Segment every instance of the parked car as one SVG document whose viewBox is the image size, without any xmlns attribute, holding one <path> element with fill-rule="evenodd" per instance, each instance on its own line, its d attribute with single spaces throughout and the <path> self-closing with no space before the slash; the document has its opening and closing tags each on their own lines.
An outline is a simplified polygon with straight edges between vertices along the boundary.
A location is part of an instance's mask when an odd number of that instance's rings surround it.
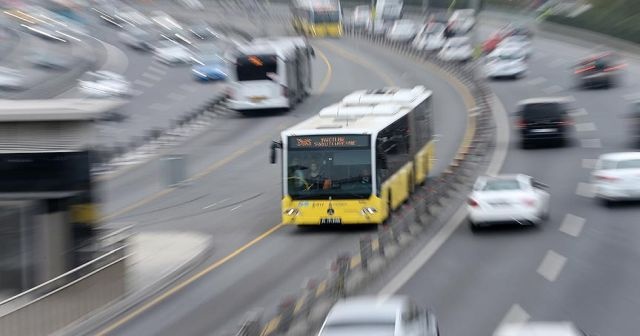
<svg viewBox="0 0 640 336">
<path fill-rule="evenodd" d="M 369 6 L 365 5 L 355 6 L 351 19 L 351 24 L 353 29 L 362 29 L 366 28 L 369 24 L 371 19 L 371 11 Z"/>
<path fill-rule="evenodd" d="M 500 224 L 538 225 L 549 217 L 550 209 L 549 195 L 545 185 L 524 174 L 513 175 L 485 176 L 478 178 L 468 199 L 467 207 L 469 215 L 468 220 L 472 231 L 484 226 Z"/>
<path fill-rule="evenodd" d="M 411 336 L 440 336 L 436 316 L 430 311 L 420 307 L 407 297 L 397 296 L 382 300 L 376 297 L 355 297 L 337 302 L 330 310 L 323 324 L 318 336 Z"/>
<path fill-rule="evenodd" d="M 574 74 L 577 86 L 581 88 L 596 87 L 614 87 L 618 82 L 620 78 L 622 69 L 626 66 L 618 55 L 612 52 L 605 52 L 582 59 L 575 67 Z"/>
<path fill-rule="evenodd" d="M 445 26 L 442 24 L 436 23 L 428 24 L 424 27 L 419 32 L 412 42 L 413 47 L 419 50 L 432 51 L 436 51 L 442 48 L 445 44 L 446 40 L 444 36 L 444 32 Z"/>
<path fill-rule="evenodd" d="M 448 61 L 469 61 L 473 59 L 473 49 L 471 45 L 468 37 L 455 37 L 447 40 L 447 41 L 439 52 L 438 57 L 443 60 Z"/>
<path fill-rule="evenodd" d="M 510 36 L 505 38 L 498 44 L 498 48 L 505 48 L 514 49 L 518 55 L 524 58 L 528 58 L 531 56 L 532 52 L 531 42 L 529 38 L 525 36 L 520 35 L 518 36 Z"/>
<path fill-rule="evenodd" d="M 604 154 L 600 156 L 592 173 L 592 182 L 595 188 L 595 196 L 607 205 L 617 201 L 634 200 L 640 200 L 640 152 L 621 152 Z"/>
<path fill-rule="evenodd" d="M 500 47 L 486 57 L 485 71 L 488 78 L 498 78 L 507 77 L 515 79 L 522 77 L 527 72 L 528 68 L 525 58 L 520 52 L 519 49 L 504 47 Z"/>
<path fill-rule="evenodd" d="M 192 52 L 186 47 L 174 41 L 170 40 L 164 40 L 157 43 L 153 50 L 157 60 L 163 63 L 172 65 L 181 64 L 192 64 L 194 61 L 194 56 Z"/>
<path fill-rule="evenodd" d="M 414 38 L 417 32 L 417 26 L 412 20 L 396 20 L 388 31 L 386 35 L 388 39 L 394 41 L 405 42 L 409 41 Z"/>
<path fill-rule="evenodd" d="M 468 33 L 474 26 L 476 22 L 475 17 L 475 10 L 471 9 L 461 9 L 453 12 L 452 16 L 450 17 L 449 22 L 453 30 L 458 34 L 464 35 Z"/>
<path fill-rule="evenodd" d="M 136 26 L 127 26 L 124 30 L 118 33 L 118 37 L 122 43 L 134 49 L 144 51 L 148 51 L 153 49 L 153 45 L 156 40 L 157 42 L 157 36 L 153 33 L 149 31 L 143 29 Z"/>
<path fill-rule="evenodd" d="M 571 138 L 573 125 L 574 123 L 570 115 L 571 107 L 569 106 L 570 100 L 566 98 L 543 97 L 524 100 L 518 103 L 518 110 L 515 114 L 518 119 L 517 124 L 520 131 L 522 148 L 528 148 L 532 142 L 551 141 L 555 141 L 564 144 Z"/>
<path fill-rule="evenodd" d="M 373 19 L 375 20 L 370 20 L 368 25 L 367 27 L 367 31 L 373 35 L 379 36 L 380 35 L 384 35 L 386 32 L 388 28 L 387 24 L 381 19 Z"/>
<path fill-rule="evenodd" d="M 102 71 L 91 72 L 87 72 L 78 82 L 79 91 L 91 97 L 100 97 L 104 98 L 109 97 L 121 97 L 130 95 L 131 91 L 131 84 L 121 75 L 108 71 Z"/>
</svg>

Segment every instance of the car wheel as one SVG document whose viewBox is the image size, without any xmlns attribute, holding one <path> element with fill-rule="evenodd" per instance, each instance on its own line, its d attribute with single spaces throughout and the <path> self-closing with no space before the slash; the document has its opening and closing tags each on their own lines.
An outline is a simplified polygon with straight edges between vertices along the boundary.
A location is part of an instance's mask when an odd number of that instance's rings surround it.
<svg viewBox="0 0 640 336">
<path fill-rule="evenodd" d="M 615 204 L 613 200 L 604 198 L 600 198 L 600 203 L 606 207 L 609 208 L 613 207 Z"/>
<path fill-rule="evenodd" d="M 477 233 L 479 230 L 479 226 L 474 222 L 470 219 L 467 219 L 469 227 L 472 233 Z"/>
</svg>

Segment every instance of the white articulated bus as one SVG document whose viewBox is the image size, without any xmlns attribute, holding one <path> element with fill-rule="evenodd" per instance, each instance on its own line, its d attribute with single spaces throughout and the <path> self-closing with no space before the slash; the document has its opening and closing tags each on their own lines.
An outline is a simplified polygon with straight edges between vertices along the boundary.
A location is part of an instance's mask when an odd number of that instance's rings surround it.
<svg viewBox="0 0 640 336">
<path fill-rule="evenodd" d="M 303 38 L 291 37 L 276 37 L 272 38 L 257 39 L 238 48 L 238 54 L 234 56 L 234 70 L 231 75 L 232 81 L 228 94 L 227 107 L 240 112 L 254 110 L 279 109 L 289 110 L 311 93 L 311 58 L 315 55 L 312 49 Z"/>
<path fill-rule="evenodd" d="M 281 149 L 282 175 L 282 221 L 287 224 L 302 225 L 337 224 L 380 224 L 389 219 L 392 212 L 408 199 L 416 186 L 423 183 L 431 170 L 434 157 L 432 92 L 421 86 L 411 88 L 388 88 L 377 90 L 360 90 L 348 95 L 340 102 L 322 109 L 318 114 L 282 132 L 280 141 L 274 142 L 271 148 L 271 163 L 277 162 L 277 149 Z"/>
</svg>

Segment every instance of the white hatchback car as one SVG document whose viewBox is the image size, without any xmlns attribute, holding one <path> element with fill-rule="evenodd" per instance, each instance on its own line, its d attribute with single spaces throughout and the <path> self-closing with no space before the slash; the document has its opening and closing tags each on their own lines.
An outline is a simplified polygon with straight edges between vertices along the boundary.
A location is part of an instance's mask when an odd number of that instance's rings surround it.
<svg viewBox="0 0 640 336">
<path fill-rule="evenodd" d="M 356 297 L 337 302 L 330 310 L 323 324 L 318 336 L 439 336 L 438 325 L 434 314 L 427 310 L 420 308 L 407 297 L 397 296 L 382 300 L 375 297 Z"/>
<path fill-rule="evenodd" d="M 78 82 L 78 89 L 84 94 L 93 97 L 119 97 L 131 95 L 131 84 L 121 75 L 108 71 L 98 71 L 96 72 L 87 72 Z"/>
<path fill-rule="evenodd" d="M 549 217 L 550 207 L 550 195 L 544 190 L 547 186 L 524 174 L 515 175 L 501 175 L 493 177 L 485 176 L 478 178 L 469 197 L 467 207 L 469 214 L 468 218 L 471 229 L 475 229 L 493 224 L 507 224 L 514 223 L 522 225 L 535 225 L 541 223 Z"/>
<path fill-rule="evenodd" d="M 592 175 L 592 181 L 596 197 L 604 202 L 608 205 L 615 201 L 634 200 L 640 200 L 640 152 L 605 153 L 599 157 Z"/>
<path fill-rule="evenodd" d="M 398 20 L 393 23 L 386 36 L 389 40 L 403 42 L 407 42 L 413 39 L 417 33 L 418 27 L 413 21 L 409 20 Z"/>
<path fill-rule="evenodd" d="M 444 45 L 446 41 L 444 34 L 445 26 L 441 24 L 437 23 L 433 23 L 428 25 L 422 29 L 414 39 L 412 43 L 413 47 L 419 50 L 431 51 L 435 51 L 441 49 Z"/>
<path fill-rule="evenodd" d="M 439 58 L 445 61 L 470 61 L 473 57 L 473 48 L 468 37 L 454 37 L 449 39 L 448 39 L 438 54 Z"/>
<path fill-rule="evenodd" d="M 503 325 L 496 330 L 493 336 L 541 336 L 539 335 L 548 336 L 588 336 L 587 334 L 577 328 L 570 322 L 531 322 L 527 323 L 512 323 Z"/>
<path fill-rule="evenodd" d="M 499 47 L 486 57 L 485 72 L 488 78 L 493 78 L 510 77 L 515 79 L 524 76 L 528 69 L 528 67 L 525 59 L 518 51 L 518 50 L 506 47 Z"/>
</svg>

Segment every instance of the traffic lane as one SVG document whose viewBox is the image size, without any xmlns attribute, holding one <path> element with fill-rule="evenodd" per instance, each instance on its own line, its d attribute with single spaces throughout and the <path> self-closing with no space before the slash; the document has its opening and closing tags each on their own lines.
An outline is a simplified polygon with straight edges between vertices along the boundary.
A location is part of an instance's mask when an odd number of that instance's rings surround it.
<svg viewBox="0 0 640 336">
<path fill-rule="evenodd" d="M 310 113 L 316 113 L 321 108 L 328 104 L 341 98 L 342 92 L 337 92 L 330 86 L 320 95 L 313 94 L 303 104 L 288 112 L 280 113 L 266 113 L 264 117 L 257 115 L 253 117 L 247 117 L 232 111 L 227 111 L 213 116 L 212 126 L 201 134 L 182 143 L 178 144 L 169 152 L 187 155 L 187 174 L 192 176 L 212 168 L 223 162 L 227 162 L 231 159 L 236 160 L 254 147 L 259 147 L 263 152 L 267 150 L 269 141 L 279 137 L 278 132 L 280 128 L 293 124 L 301 120 Z M 103 206 L 107 214 L 114 214 L 163 190 L 166 186 L 163 179 L 161 162 L 157 159 L 133 168 L 123 167 L 125 173 L 116 173 L 116 178 L 109 178 L 100 183 L 101 193 L 105 202 Z M 312 63 L 312 77 L 314 90 L 318 90 L 323 85 L 323 81 L 329 70 L 321 57 L 317 56 Z M 191 80 L 189 87 L 195 86 L 202 90 L 215 87 L 215 85 L 201 84 Z M 115 216 L 114 220 L 120 220 L 122 216 Z M 128 215 L 136 213 L 131 211 Z"/>
<path fill-rule="evenodd" d="M 251 253 L 241 254 L 242 258 L 248 258 L 266 266 L 238 279 L 234 272 L 213 272 L 183 290 L 189 292 L 175 297 L 179 302 L 171 302 L 152 308 L 153 316 L 163 315 L 164 307 L 184 307 L 187 311 L 175 324 L 158 328 L 159 321 L 153 322 L 143 314 L 141 325 L 136 324 L 124 332 L 133 334 L 154 326 L 153 332 L 191 334 L 200 334 L 205 330 L 212 332 L 232 327 L 244 313 L 253 307 L 266 307 L 271 309 L 285 294 L 297 292 L 306 277 L 324 273 L 327 262 L 342 251 L 350 251 L 356 247 L 358 232 L 347 237 L 343 229 L 320 237 L 313 235 L 312 244 L 305 240 L 282 237 L 295 228 L 286 227 L 276 232 L 251 248 Z M 265 224 L 275 225 L 280 219 L 280 171 L 276 165 L 269 175 L 263 171 L 253 179 L 257 167 L 266 160 L 266 149 L 263 155 L 251 155 L 253 159 L 245 163 L 249 171 L 245 173 L 241 167 L 230 165 L 228 174 L 224 175 L 221 171 L 211 177 L 220 183 L 201 183 L 205 190 L 221 189 L 221 194 L 206 201 L 197 198 L 204 193 L 195 193 L 190 199 L 191 214 L 211 201 L 222 203 L 229 187 L 237 195 L 255 196 L 246 207 L 227 199 L 223 204 L 215 204 L 215 215 L 203 216 L 209 219 L 195 225 L 195 219 L 187 219 L 184 224 L 166 223 L 172 227 L 183 227 L 196 225 L 199 230 L 210 228 L 215 240 L 215 254 L 220 254 L 218 250 L 224 250 L 224 245 L 240 236 L 238 228 L 258 225 L 264 229 L 269 228 Z M 390 84 L 359 74 L 353 74 L 354 65 L 346 63 L 344 68 L 337 64 L 329 48 L 323 49 L 321 45 L 316 48 L 324 50 L 333 61 L 336 73 L 343 74 L 336 85 L 330 85 L 329 95 L 334 90 L 341 91 L 337 99 L 357 88 L 374 88 Z M 222 284 L 224 298 L 217 297 L 205 298 L 204 293 L 216 292 L 218 288 L 207 288 L 202 286 L 215 286 L 220 283 L 232 285 L 231 289 Z M 232 296 L 237 304 L 237 309 L 220 311 L 219 302 L 228 302 Z M 243 260 L 238 259 L 230 262 L 243 269 L 249 268 Z M 396 85 L 405 86 L 412 84 L 401 78 L 395 78 Z M 287 255 L 297 261 L 280 262 L 280 255 Z M 266 185 L 265 193 L 258 193 L 260 184 Z M 156 214 L 158 220 L 164 218 L 164 214 Z M 220 318 L 211 315 L 213 311 L 220 314 Z M 174 208 L 175 217 L 182 216 Z M 306 236 L 317 232 L 301 232 Z M 463 109 L 456 112 L 462 115 L 466 113 Z M 245 295 L 250 290 L 257 295 Z M 352 69 L 341 73 L 340 68 Z M 214 254 L 212 261 L 221 257 Z M 367 76 L 371 76 L 372 71 L 366 71 Z M 263 268 L 269 272 L 263 275 Z M 364 83 L 354 83 L 355 79 Z M 242 176 L 240 184 L 237 176 Z M 245 242 L 252 237 L 245 237 Z M 233 251 L 234 245 L 227 252 Z M 216 188 L 208 187 L 216 184 Z"/>
<path fill-rule="evenodd" d="M 370 63 L 379 68 L 389 69 L 388 73 L 398 76 L 411 87 L 417 85 L 422 85 L 433 91 L 434 132 L 436 139 L 436 160 L 432 174 L 437 174 L 445 169 L 454 158 L 460 145 L 467 126 L 467 116 L 465 104 L 456 88 L 448 81 L 440 79 L 437 75 L 430 73 L 425 66 L 385 48 L 354 39 L 343 39 L 335 42 L 342 48 L 351 52 L 367 55 Z"/>
<path fill-rule="evenodd" d="M 266 138 L 258 145 L 212 174 L 203 177 L 187 189 L 182 189 L 168 195 L 172 200 L 163 198 L 140 209 L 143 213 L 148 209 L 158 209 L 179 201 L 186 202 L 208 192 L 212 195 L 207 200 L 201 199 L 170 210 L 173 216 L 186 216 L 173 222 L 161 222 L 156 225 L 139 228 L 156 230 L 167 229 L 200 230 L 212 235 L 214 248 L 210 263 L 219 260 L 279 223 L 281 218 L 281 184 L 280 165 L 270 165 L 268 161 L 269 140 L 279 138 L 278 125 L 289 126 L 301 121 L 316 113 L 322 108 L 335 102 L 354 90 L 361 88 L 378 88 L 388 84 L 368 70 L 338 56 L 316 44 L 317 53 L 324 52 L 330 61 L 334 76 L 323 94 L 312 96 L 291 115 L 287 113 L 280 116 L 265 118 L 242 118 L 245 130 L 241 132 L 229 127 L 233 134 L 251 133 L 258 134 L 254 129 L 259 125 L 270 124 L 269 131 L 263 131 Z M 243 259 L 257 260 L 262 267 L 258 269 L 247 267 L 245 262 L 231 261 L 233 267 L 250 272 L 251 276 L 230 272 L 211 272 L 170 298 L 180 303 L 165 302 L 152 308 L 116 331 L 118 335 L 153 334 L 169 335 L 176 333 L 186 335 L 202 334 L 203 329 L 213 333 L 238 322 L 244 313 L 252 307 L 257 298 L 246 295 L 247 291 L 264 293 L 265 307 L 270 307 L 281 298 L 279 292 L 299 289 L 304 277 L 324 271 L 327 260 L 334 257 L 339 249 L 334 244 L 355 248 L 355 234 L 346 245 L 344 232 L 334 232 L 323 239 L 313 236 L 316 248 L 310 251 L 308 243 L 302 244 L 300 240 L 288 238 L 278 238 L 273 244 L 270 237 L 266 238 L 267 246 L 259 243 L 241 255 Z M 193 216 L 194 211 L 201 211 L 203 207 L 231 196 L 261 194 L 249 204 L 233 211 L 231 207 L 198 216 Z M 283 270 L 294 262 L 275 263 L 277 255 L 286 255 L 297 260 L 295 265 L 304 265 L 314 271 L 306 274 L 300 268 Z M 153 213 L 140 216 L 137 220 L 141 221 L 148 217 L 151 222 L 166 216 L 161 213 Z M 232 294 L 237 305 L 220 307 L 220 302 L 230 302 L 228 298 Z M 272 235 L 276 237 L 296 229 L 288 228 Z M 204 304 L 218 309 L 200 308 Z M 259 279 L 268 277 L 274 279 L 266 282 Z M 171 311 L 172 318 L 165 317 Z M 226 286 L 232 286 L 221 291 Z"/>
</svg>

